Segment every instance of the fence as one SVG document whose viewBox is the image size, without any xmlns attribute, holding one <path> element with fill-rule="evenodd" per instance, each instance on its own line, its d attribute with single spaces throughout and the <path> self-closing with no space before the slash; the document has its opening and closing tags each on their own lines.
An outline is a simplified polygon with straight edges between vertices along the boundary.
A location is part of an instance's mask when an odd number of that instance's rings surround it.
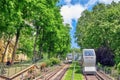
<svg viewBox="0 0 120 80">
<path fill-rule="evenodd" d="M 7 66 L 7 65 L 1 63 L 0 66 L 0 75 L 2 76 L 9 77 L 17 73 L 31 65 L 31 63 L 21 63 L 10 65 Z"/>
<path fill-rule="evenodd" d="M 120 75 L 117 70 L 116 70 L 113 68 L 105 67 L 99 66 L 98 69 L 99 70 L 108 75 L 108 76 L 112 76 L 111 77 L 115 79 L 113 80 L 120 80 Z"/>
<path fill-rule="evenodd" d="M 72 80 L 74 80 L 74 76 L 76 64 L 75 62 L 72 74 Z"/>
</svg>

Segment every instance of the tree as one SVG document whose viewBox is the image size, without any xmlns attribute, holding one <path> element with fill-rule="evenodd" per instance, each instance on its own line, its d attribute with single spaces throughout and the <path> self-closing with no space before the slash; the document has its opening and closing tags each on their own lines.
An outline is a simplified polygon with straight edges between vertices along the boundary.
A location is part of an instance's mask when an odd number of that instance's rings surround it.
<svg viewBox="0 0 120 80">
<path fill-rule="evenodd" d="M 60 12 L 60 7 L 58 6 L 56 6 L 56 4 L 58 0 L 51 0 L 53 1 L 47 0 L 11 0 L 13 1 L 5 0 L 1 0 L 0 3 L 1 6 L 2 4 L 2 7 L 0 7 L 0 22 L 1 22 L 0 26 L 3 26 L 1 27 L 0 28 L 0 37 L 4 37 L 3 36 L 7 37 L 5 42 L 9 42 L 14 36 L 16 37 L 12 55 L 12 63 L 14 63 L 14 59 L 17 52 L 21 52 L 28 55 L 31 59 L 33 54 L 34 56 L 33 58 L 36 59 L 35 55 L 36 56 L 39 55 L 41 56 L 42 54 L 40 53 L 44 52 L 47 53 L 52 56 L 57 56 L 58 54 L 62 55 L 69 51 L 70 47 L 70 36 L 69 31 L 70 29 L 64 25 L 63 26 L 62 18 L 59 12 Z M 34 43 L 31 41 L 29 39 L 33 40 L 34 42 Z M 7 43 L 6 45 L 6 50 L 7 48 Z M 6 53 L 5 51 L 4 55 Z M 28 50 L 29 49 L 31 50 Z"/>
<path fill-rule="evenodd" d="M 120 22 L 119 24 L 120 13 L 119 11 L 120 3 L 117 3 L 119 4 L 113 2 L 111 5 L 99 4 L 94 7 L 92 11 L 89 11 L 87 10 L 82 13 L 82 15 L 79 20 L 78 23 L 75 36 L 76 34 L 77 41 L 76 41 L 81 47 L 82 48 L 92 48 L 96 49 L 101 47 L 108 48 L 106 49 L 108 53 L 110 53 L 109 55 L 113 54 L 116 55 L 120 54 L 120 53 L 116 51 L 120 50 L 119 45 L 120 45 L 118 41 L 120 40 L 118 35 L 119 33 L 120 28 L 119 26 Z M 104 57 L 108 56 L 107 55 L 107 53 L 103 53 L 106 54 L 106 56 L 102 56 Z M 115 60 L 117 57 L 118 56 L 115 56 Z M 101 49 L 101 50 L 105 51 L 102 49 Z M 116 62 L 118 60 L 117 58 Z"/>
<path fill-rule="evenodd" d="M 97 49 L 96 52 L 96 54 L 97 64 L 98 62 L 104 66 L 114 66 L 115 62 L 114 59 L 114 55 L 111 50 L 108 49 L 110 48 L 105 47 L 101 47 Z"/>
</svg>

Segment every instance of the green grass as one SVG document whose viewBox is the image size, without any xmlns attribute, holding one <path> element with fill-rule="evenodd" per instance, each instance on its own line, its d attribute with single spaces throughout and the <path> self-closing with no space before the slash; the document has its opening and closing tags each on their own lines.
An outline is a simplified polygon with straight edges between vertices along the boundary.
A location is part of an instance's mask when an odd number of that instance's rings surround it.
<svg viewBox="0 0 120 80">
<path fill-rule="evenodd" d="M 83 80 L 83 76 L 81 70 L 82 72 L 81 67 L 81 66 L 77 64 L 75 68 L 74 76 L 74 80 Z"/>
<path fill-rule="evenodd" d="M 72 76 L 72 74 L 73 66 L 75 65 L 71 64 L 70 67 L 66 73 L 64 78 L 62 79 L 65 80 L 71 80 Z"/>
<path fill-rule="evenodd" d="M 70 66 L 70 67 L 66 73 L 63 79 L 64 80 L 72 80 L 72 76 L 75 63 L 76 64 L 74 74 L 74 80 L 83 80 L 83 76 L 81 70 L 82 72 L 80 65 L 79 66 L 78 62 L 73 62 Z"/>
</svg>

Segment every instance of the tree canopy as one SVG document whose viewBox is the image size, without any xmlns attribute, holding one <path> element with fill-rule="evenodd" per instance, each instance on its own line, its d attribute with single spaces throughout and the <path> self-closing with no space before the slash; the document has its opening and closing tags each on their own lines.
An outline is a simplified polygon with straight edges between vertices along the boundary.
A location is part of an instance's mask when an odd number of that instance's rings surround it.
<svg viewBox="0 0 120 80">
<path fill-rule="evenodd" d="M 66 25 L 63 24 L 62 16 L 60 14 L 60 7 L 55 5 L 59 1 L 57 0 L 11 0 L 13 1 L 5 0 L 1 0 L 0 3 L 1 7 L 0 8 L 0 37 L 5 39 L 7 43 L 7 41 L 11 41 L 14 36 L 16 38 L 15 41 L 13 49 L 12 58 L 13 61 L 16 53 L 21 53 L 21 52 L 28 55 L 28 57 L 34 58 L 40 56 L 38 57 L 42 56 L 42 54 L 43 52 L 53 56 L 62 55 L 63 55 L 69 51 L 70 49 L 70 33 L 69 35 L 70 28 Z"/>
<path fill-rule="evenodd" d="M 120 55 L 120 42 L 119 44 L 120 38 L 120 19 L 119 21 L 120 15 L 120 3 L 117 3 L 113 2 L 109 5 L 101 4 L 97 4 L 93 9 L 92 11 L 85 10 L 82 14 L 82 15 L 79 20 L 77 26 L 76 30 L 76 34 L 75 35 L 77 39 L 76 41 L 79 45 L 80 46 L 82 47 L 80 48 L 92 48 L 96 49 L 101 47 L 104 46 L 106 48 L 110 48 L 107 50 L 109 50 L 113 53 L 114 53 L 116 61 L 117 64 L 119 61 L 118 56 L 116 55 Z M 100 53 L 99 53 L 100 55 L 102 54 Z M 105 53 L 103 54 L 108 54 L 106 53 Z M 104 57 L 103 55 L 102 57 Z"/>
</svg>

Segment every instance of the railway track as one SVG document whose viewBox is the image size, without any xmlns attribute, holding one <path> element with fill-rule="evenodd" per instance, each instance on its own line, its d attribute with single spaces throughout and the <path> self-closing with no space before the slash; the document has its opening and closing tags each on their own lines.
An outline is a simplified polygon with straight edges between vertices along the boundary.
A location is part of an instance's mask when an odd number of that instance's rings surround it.
<svg viewBox="0 0 120 80">
<path fill-rule="evenodd" d="M 102 80 L 113 80 L 113 79 L 104 73 L 103 73 L 99 71 L 97 71 L 97 76 L 98 74 L 101 78 L 102 76 Z"/>
<path fill-rule="evenodd" d="M 67 70 L 69 66 L 67 65 L 65 65 L 65 66 L 61 68 L 58 72 L 50 77 L 49 77 L 45 80 L 61 80 Z"/>
<path fill-rule="evenodd" d="M 113 80 L 113 79 L 107 76 L 107 75 L 100 72 L 96 72 L 96 74 L 94 75 L 84 75 L 85 79 L 86 80 Z"/>
<path fill-rule="evenodd" d="M 100 80 L 95 76 L 97 75 L 83 75 L 85 76 L 85 80 Z"/>
<path fill-rule="evenodd" d="M 69 65 L 63 65 L 60 67 L 58 67 L 53 70 L 48 71 L 47 73 L 43 74 L 35 79 L 36 80 L 61 80 L 67 69 L 68 69 Z"/>
</svg>

